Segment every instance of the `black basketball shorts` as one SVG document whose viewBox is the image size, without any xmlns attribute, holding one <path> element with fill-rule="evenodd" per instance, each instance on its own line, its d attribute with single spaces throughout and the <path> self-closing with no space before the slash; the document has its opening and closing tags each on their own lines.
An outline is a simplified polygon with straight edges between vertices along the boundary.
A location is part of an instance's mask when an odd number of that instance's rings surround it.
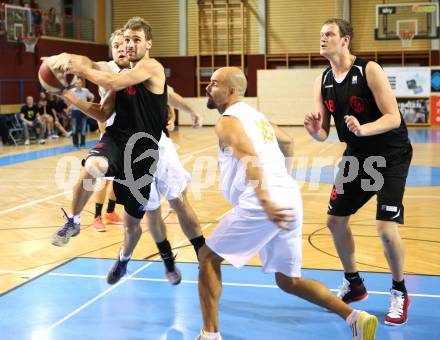
<svg viewBox="0 0 440 340">
<path fill-rule="evenodd" d="M 405 188 L 406 180 L 412 156 L 412 148 L 402 153 L 399 158 L 386 159 L 386 168 L 374 167 L 377 171 L 373 179 L 370 171 L 365 171 L 363 164 L 364 159 L 359 161 L 359 170 L 356 177 L 351 181 L 345 183 L 341 186 L 333 186 L 328 206 L 328 214 L 336 216 L 349 216 L 357 212 L 357 210 L 367 203 L 372 196 L 377 195 L 376 220 L 387 221 L 393 221 L 403 225 L 404 221 L 404 207 L 402 203 Z M 343 173 L 343 177 L 347 177 L 349 164 L 347 162 L 344 167 L 340 169 L 336 179 Z M 383 179 L 383 184 L 377 188 L 373 188 L 371 184 L 377 184 L 373 181 L 377 179 L 380 175 Z M 343 193 L 339 189 L 339 193 L 337 188 L 343 188 Z"/>
<path fill-rule="evenodd" d="M 108 170 L 104 177 L 114 177 L 113 184 L 114 191 L 118 204 L 123 205 L 126 212 L 131 216 L 140 219 L 143 217 L 150 193 L 150 189 L 159 155 L 157 145 L 153 144 L 149 145 L 143 144 L 142 147 L 121 143 L 117 141 L 110 135 L 104 134 L 99 143 L 90 150 L 83 164 L 91 157 L 103 157 L 107 159 L 108 163 Z M 147 153 L 146 157 L 141 155 Z M 131 155 L 128 153 L 131 149 Z"/>
</svg>

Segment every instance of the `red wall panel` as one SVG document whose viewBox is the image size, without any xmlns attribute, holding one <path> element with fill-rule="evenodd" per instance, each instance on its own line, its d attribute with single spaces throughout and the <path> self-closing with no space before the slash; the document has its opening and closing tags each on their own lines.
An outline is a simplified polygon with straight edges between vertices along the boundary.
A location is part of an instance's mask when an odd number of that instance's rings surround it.
<svg viewBox="0 0 440 340">
<path fill-rule="evenodd" d="M 164 67 L 170 71 L 170 75 L 167 79 L 168 84 L 173 87 L 175 91 L 184 97 L 196 97 L 196 57 L 189 57 L 183 56 L 181 57 L 158 57 L 157 59 Z"/>
<path fill-rule="evenodd" d="M 263 55 L 248 55 L 247 58 L 247 69 L 248 89 L 246 95 L 250 97 L 256 97 L 257 95 L 257 70 L 260 69 L 264 69 L 265 65 L 265 56 Z"/>
<path fill-rule="evenodd" d="M 108 46 L 89 43 L 82 43 L 64 40 L 52 40 L 41 38 L 36 46 L 35 53 L 28 53 L 24 52 L 24 44 L 6 44 L 3 39 L 0 39 L 0 104 L 15 104 L 20 98 L 20 93 L 17 93 L 17 84 L 8 80 L 26 80 L 22 83 L 23 93 L 24 97 L 28 93 L 35 96 L 34 92 L 38 92 L 38 81 L 37 74 L 40 63 L 40 57 L 53 55 L 65 52 L 86 55 L 95 61 L 108 60 Z"/>
</svg>

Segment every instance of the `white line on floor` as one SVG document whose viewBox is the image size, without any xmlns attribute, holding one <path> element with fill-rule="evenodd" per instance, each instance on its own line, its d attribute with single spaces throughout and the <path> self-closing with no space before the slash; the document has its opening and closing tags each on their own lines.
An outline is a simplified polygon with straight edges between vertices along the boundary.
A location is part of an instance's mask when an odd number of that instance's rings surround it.
<svg viewBox="0 0 440 340">
<path fill-rule="evenodd" d="M 135 275 L 151 265 L 156 262 L 149 262 L 138 269 L 134 272 L 121 279 L 121 280 L 104 291 L 95 297 L 79 307 L 69 314 L 63 318 L 51 325 L 45 329 L 37 332 L 32 336 L 31 340 L 40 340 L 49 338 L 47 333 L 77 314 L 82 310 L 110 292 L 125 282 L 131 279 Z M 176 248 L 187 242 L 186 238 L 175 245 Z M 228 210 L 223 214 L 219 216 L 216 220 L 219 220 L 230 211 Z M 208 223 L 201 229 L 204 230 L 214 223 Z M 154 259 L 160 259 L 160 255 L 157 255 Z"/>
<path fill-rule="evenodd" d="M 6 214 L 13 211 L 33 205 L 46 201 L 50 200 L 54 198 L 59 197 L 64 195 L 69 194 L 73 191 L 71 190 L 67 191 L 64 191 L 60 193 L 49 196 L 39 199 L 22 204 L 19 205 L 12 208 L 7 209 L 2 211 L 0 211 L 0 215 Z"/>
<path fill-rule="evenodd" d="M 106 276 L 102 275 L 75 274 L 64 273 L 50 273 L 47 275 L 54 276 L 70 277 L 87 278 L 102 279 L 106 279 Z M 275 285 L 253 284 L 244 283 L 226 282 L 221 283 L 225 286 L 251 287 L 260 288 L 279 288 Z M 140 281 L 161 282 L 169 283 L 167 279 L 151 278 L 137 278 L 131 277 L 126 280 Z M 427 294 L 409 293 L 410 296 L 418 297 L 435 298 L 440 298 L 440 295 Z M 389 291 L 373 291 L 369 290 L 368 293 L 376 295 L 390 295 Z M 186 280 L 182 280 L 181 283 L 190 284 L 197 284 L 199 281 Z M 339 289 L 331 289 L 331 291 L 337 292 Z"/>
</svg>

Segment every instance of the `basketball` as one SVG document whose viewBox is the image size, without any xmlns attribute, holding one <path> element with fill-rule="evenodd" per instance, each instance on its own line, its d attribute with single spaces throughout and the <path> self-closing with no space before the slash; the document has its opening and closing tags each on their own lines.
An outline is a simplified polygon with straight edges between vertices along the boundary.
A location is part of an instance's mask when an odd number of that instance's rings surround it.
<svg viewBox="0 0 440 340">
<path fill-rule="evenodd" d="M 52 93 L 56 93 L 60 92 L 65 89 L 70 87 L 74 83 L 75 77 L 72 75 L 66 75 L 61 71 L 54 70 L 54 68 L 50 66 L 54 64 L 59 56 L 52 56 L 45 59 L 41 65 L 38 73 L 39 81 L 43 88 L 48 92 Z"/>
</svg>

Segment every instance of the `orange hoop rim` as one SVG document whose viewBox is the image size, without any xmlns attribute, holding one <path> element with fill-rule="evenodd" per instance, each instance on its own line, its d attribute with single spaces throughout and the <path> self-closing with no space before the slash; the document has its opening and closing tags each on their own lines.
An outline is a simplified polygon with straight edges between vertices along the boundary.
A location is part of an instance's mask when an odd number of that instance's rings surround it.
<svg viewBox="0 0 440 340">
<path fill-rule="evenodd" d="M 399 38 L 403 40 L 410 40 L 414 38 L 415 34 L 415 32 L 407 31 L 403 31 L 398 33 Z"/>
<path fill-rule="evenodd" d="M 25 52 L 35 53 L 35 50 L 39 37 L 31 35 L 32 36 L 22 36 L 20 39 L 23 44 L 24 44 L 25 48 Z"/>
<path fill-rule="evenodd" d="M 32 42 L 36 43 L 38 41 L 39 37 L 35 36 L 23 35 L 25 36 L 21 36 L 20 39 L 23 43 Z"/>
</svg>

